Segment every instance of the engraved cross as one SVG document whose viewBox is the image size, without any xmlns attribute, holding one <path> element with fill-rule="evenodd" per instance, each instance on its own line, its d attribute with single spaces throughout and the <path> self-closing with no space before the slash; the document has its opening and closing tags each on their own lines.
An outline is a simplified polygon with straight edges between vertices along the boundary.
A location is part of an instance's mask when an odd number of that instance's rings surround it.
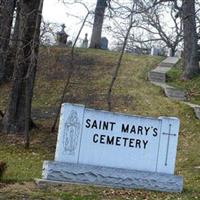
<svg viewBox="0 0 200 200">
<path fill-rule="evenodd" d="M 172 126 L 173 125 L 169 124 L 169 133 L 163 133 L 163 135 L 167 135 L 168 137 L 167 144 L 166 155 L 165 162 L 165 166 L 169 165 L 168 164 L 168 157 L 169 153 L 170 139 L 171 136 L 176 136 L 176 134 L 172 134 L 171 132 L 171 128 Z"/>
</svg>

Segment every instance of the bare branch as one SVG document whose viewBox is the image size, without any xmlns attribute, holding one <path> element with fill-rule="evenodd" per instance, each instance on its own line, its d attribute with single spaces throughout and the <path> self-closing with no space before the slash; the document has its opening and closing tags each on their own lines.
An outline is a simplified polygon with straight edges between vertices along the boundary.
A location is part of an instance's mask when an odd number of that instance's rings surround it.
<svg viewBox="0 0 200 200">
<path fill-rule="evenodd" d="M 64 100 L 65 95 L 70 84 L 71 79 L 73 75 L 75 66 L 74 65 L 74 53 L 76 44 L 83 28 L 85 24 L 90 13 L 89 11 L 86 15 L 84 20 L 80 28 L 78 33 L 71 50 L 70 68 L 66 81 L 62 95 L 60 100 L 59 107 L 57 111 L 55 119 L 53 125 L 51 129 L 51 132 L 55 132 L 56 127 L 57 123 L 60 113 L 62 105 L 62 104 Z"/>
</svg>

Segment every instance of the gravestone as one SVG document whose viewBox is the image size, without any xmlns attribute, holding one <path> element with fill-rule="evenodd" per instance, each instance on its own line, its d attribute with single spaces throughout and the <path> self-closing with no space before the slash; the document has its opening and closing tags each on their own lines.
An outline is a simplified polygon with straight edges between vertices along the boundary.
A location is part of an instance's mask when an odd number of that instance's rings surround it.
<svg viewBox="0 0 200 200">
<path fill-rule="evenodd" d="M 151 49 L 151 56 L 156 56 L 160 55 L 160 49 L 153 47 Z"/>
<path fill-rule="evenodd" d="M 65 182 L 78 183 L 83 183 L 107 186 L 129 188 L 142 188 L 152 190 L 175 192 L 181 192 L 183 187 L 183 178 L 174 175 L 179 128 L 179 119 L 167 117 L 152 118 L 140 116 L 134 116 L 86 108 L 82 105 L 68 104 L 63 104 L 62 106 L 57 144 L 55 156 L 55 161 L 45 161 L 43 165 L 43 179 L 38 181 L 39 184 L 48 183 L 61 183 Z"/>
<path fill-rule="evenodd" d="M 108 39 L 106 37 L 102 37 L 101 40 L 100 44 L 101 48 L 101 49 L 106 50 L 108 50 Z"/>
<path fill-rule="evenodd" d="M 82 43 L 82 48 L 88 48 L 88 37 L 87 39 L 88 35 L 86 32 L 85 37 Z"/>
<path fill-rule="evenodd" d="M 60 46 L 66 46 L 67 42 L 68 35 L 66 34 L 65 30 L 64 30 L 66 26 L 64 25 L 66 24 L 62 24 L 61 29 L 61 31 L 57 32 L 57 45 Z"/>
<path fill-rule="evenodd" d="M 72 47 L 73 45 L 73 43 L 70 39 L 67 43 L 67 47 Z"/>
<path fill-rule="evenodd" d="M 183 53 L 181 52 L 183 51 L 178 50 L 177 52 L 176 50 L 175 56 L 179 58 L 181 58 Z"/>
<path fill-rule="evenodd" d="M 167 54 L 168 57 L 172 57 L 172 51 L 169 47 Z"/>
</svg>

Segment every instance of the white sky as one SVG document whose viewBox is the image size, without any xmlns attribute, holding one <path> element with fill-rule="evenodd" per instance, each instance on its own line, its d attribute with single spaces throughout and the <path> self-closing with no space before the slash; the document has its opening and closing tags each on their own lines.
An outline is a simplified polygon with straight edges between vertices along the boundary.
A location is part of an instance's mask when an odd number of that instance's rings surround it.
<svg viewBox="0 0 200 200">
<path fill-rule="evenodd" d="M 68 40 L 73 40 L 76 36 L 78 32 L 81 25 L 82 20 L 75 17 L 69 15 L 69 13 L 82 18 L 83 19 L 87 12 L 87 11 L 83 6 L 78 4 L 65 6 L 61 1 L 57 0 L 44 0 L 43 16 L 45 21 L 61 24 L 65 23 L 66 27 L 65 31 L 69 36 Z M 85 26 L 83 30 L 80 37 L 81 39 L 85 39 L 84 38 L 85 33 L 88 33 L 88 39 L 90 39 L 92 29 L 88 26 Z M 91 7 L 95 6 L 96 0 L 90 0 L 88 4 L 87 5 Z"/>
<path fill-rule="evenodd" d="M 80 4 L 66 5 L 63 4 L 62 0 L 44 0 L 43 16 L 45 21 L 56 23 L 60 24 L 60 25 L 64 23 L 66 26 L 65 32 L 66 30 L 66 32 L 69 36 L 68 40 L 72 40 L 73 41 L 77 35 L 78 32 L 82 23 L 82 21 L 85 16 L 87 12 L 87 10 L 81 5 Z M 80 34 L 80 39 L 84 39 L 85 33 L 88 33 L 88 38 L 90 42 L 90 39 L 92 30 L 92 26 L 88 24 L 86 25 L 82 31 L 81 36 Z M 86 0 L 82 1 L 85 2 L 90 10 L 94 10 L 96 4 L 96 0 Z M 109 40 L 110 42 L 110 46 L 112 46 L 111 42 L 113 41 L 112 35 L 107 32 L 102 32 L 102 37 L 106 36 Z M 71 16 L 69 13 L 75 15 L 73 16 L 78 16 L 82 18 L 82 19 Z M 89 21 L 93 22 L 93 19 L 90 17 Z M 166 15 L 165 18 L 165 23 L 168 17 Z M 70 2 L 70 0 L 65 0 L 66 2 Z M 80 44 L 81 40 L 80 42 L 79 40 L 79 46 Z M 55 32 L 57 31 L 56 29 Z"/>
</svg>

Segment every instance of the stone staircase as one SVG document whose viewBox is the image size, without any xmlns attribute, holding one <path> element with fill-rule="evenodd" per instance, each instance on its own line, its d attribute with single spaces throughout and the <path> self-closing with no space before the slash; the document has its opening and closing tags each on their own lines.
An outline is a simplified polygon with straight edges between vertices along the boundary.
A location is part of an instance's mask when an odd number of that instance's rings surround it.
<svg viewBox="0 0 200 200">
<path fill-rule="evenodd" d="M 166 73 L 171 69 L 170 67 L 166 67 L 158 66 L 158 67 L 151 71 L 148 76 L 150 81 L 154 82 L 158 82 L 165 83 L 166 81 Z"/>
<path fill-rule="evenodd" d="M 169 57 L 164 60 L 154 69 L 149 72 L 148 77 L 151 82 L 155 85 L 159 86 L 163 89 L 166 96 L 174 100 L 176 100 L 181 101 L 194 109 L 195 114 L 198 119 L 200 119 L 200 106 L 198 105 L 193 104 L 189 102 L 186 102 L 187 98 L 186 91 L 170 86 L 167 83 L 166 85 L 167 77 L 167 72 L 179 62 L 179 58 L 175 57 Z"/>
<path fill-rule="evenodd" d="M 160 82 L 165 83 L 166 81 L 166 75 L 169 70 L 175 65 L 178 63 L 179 59 L 180 58 L 174 57 L 169 57 L 167 58 L 160 63 L 156 68 L 149 72 L 148 76 L 150 81 L 155 82 Z"/>
</svg>

